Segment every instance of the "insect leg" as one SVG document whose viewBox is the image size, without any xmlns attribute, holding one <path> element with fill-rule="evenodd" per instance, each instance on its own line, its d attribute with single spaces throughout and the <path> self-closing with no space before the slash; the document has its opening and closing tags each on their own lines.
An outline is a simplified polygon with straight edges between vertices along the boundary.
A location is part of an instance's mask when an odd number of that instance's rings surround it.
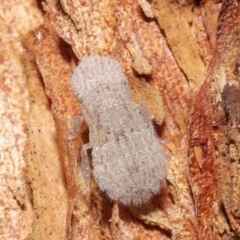
<svg viewBox="0 0 240 240">
<path fill-rule="evenodd" d="M 90 167 L 89 160 L 87 154 L 87 150 L 93 147 L 88 143 L 82 146 L 81 155 L 81 163 L 80 165 L 82 176 L 84 180 L 85 184 L 85 188 L 83 192 L 85 194 L 89 191 L 90 181 Z"/>
<path fill-rule="evenodd" d="M 71 140 L 74 139 L 79 134 L 80 128 L 81 125 L 83 121 L 83 117 L 81 116 L 74 116 L 72 123 L 72 127 L 70 136 L 68 137 L 70 141 Z"/>
</svg>

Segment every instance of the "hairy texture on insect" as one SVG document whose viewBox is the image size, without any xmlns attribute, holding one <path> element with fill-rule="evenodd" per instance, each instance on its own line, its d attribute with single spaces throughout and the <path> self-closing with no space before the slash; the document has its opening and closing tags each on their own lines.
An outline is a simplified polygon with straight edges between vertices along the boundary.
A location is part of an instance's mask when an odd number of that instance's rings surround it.
<svg viewBox="0 0 240 240">
<path fill-rule="evenodd" d="M 93 175 L 101 190 L 105 192 L 111 200 L 117 200 L 125 205 L 138 205 L 150 201 L 151 197 L 160 191 L 160 182 L 165 176 L 166 157 L 162 147 L 155 133 L 151 120 L 143 103 L 137 105 L 133 100 L 127 82 L 120 65 L 117 61 L 110 57 L 98 56 L 92 56 L 81 61 L 72 76 L 71 81 L 72 87 L 78 98 L 81 104 L 84 117 L 89 127 L 90 137 L 90 142 L 83 146 L 81 154 L 81 168 L 83 176 L 88 186 L 89 183 L 89 165 L 86 151 L 92 147 L 92 159 Z"/>
</svg>

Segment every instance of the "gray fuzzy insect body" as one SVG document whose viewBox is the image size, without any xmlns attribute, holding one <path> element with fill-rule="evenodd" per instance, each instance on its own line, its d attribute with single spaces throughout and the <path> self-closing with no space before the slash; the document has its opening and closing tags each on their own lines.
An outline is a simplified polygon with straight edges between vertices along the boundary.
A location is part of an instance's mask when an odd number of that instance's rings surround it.
<svg viewBox="0 0 240 240">
<path fill-rule="evenodd" d="M 92 159 L 93 175 L 101 190 L 105 192 L 113 200 L 117 200 L 126 205 L 138 205 L 148 202 L 154 194 L 158 193 L 160 189 L 160 182 L 165 176 L 165 170 L 166 158 L 161 145 L 156 135 L 150 118 L 144 104 L 136 104 L 133 100 L 128 86 L 120 65 L 117 61 L 109 57 L 97 56 L 87 58 L 80 62 L 73 74 L 71 80 L 72 88 L 77 95 L 82 107 L 83 115 L 89 127 L 90 141 L 88 144 L 84 145 L 81 154 L 81 167 L 83 176 L 85 181 L 89 182 L 89 165 L 87 157 L 87 150 L 92 148 Z"/>
</svg>

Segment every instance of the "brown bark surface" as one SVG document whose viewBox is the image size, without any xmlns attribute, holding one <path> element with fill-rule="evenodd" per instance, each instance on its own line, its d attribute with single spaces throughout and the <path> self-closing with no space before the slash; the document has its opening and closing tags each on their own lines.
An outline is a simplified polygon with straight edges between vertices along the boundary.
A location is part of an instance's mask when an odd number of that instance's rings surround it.
<svg viewBox="0 0 240 240">
<path fill-rule="evenodd" d="M 21 1 L 3 0 L 0 4 L 1 41 L 0 50 L 0 96 L 1 100 L 0 173 L 1 184 L 0 191 L 0 239 L 115 239 L 240 239 L 240 164 L 240 129 L 240 0 L 202 0 L 198 1 L 188 0 L 128 0 L 88 0 L 47 0 L 43 2 L 32 0 Z M 156 127 L 156 131 L 163 145 L 168 161 L 166 169 L 167 176 L 161 184 L 161 192 L 149 203 L 138 207 L 124 206 L 109 200 L 105 194 L 100 192 L 96 183 L 92 177 L 90 191 L 83 195 L 85 185 L 79 167 L 81 146 L 88 142 L 88 128 L 85 122 L 80 125 L 81 108 L 70 86 L 71 73 L 79 60 L 92 55 L 107 55 L 117 59 L 123 68 L 135 101 L 139 102 L 144 101 Z"/>
</svg>

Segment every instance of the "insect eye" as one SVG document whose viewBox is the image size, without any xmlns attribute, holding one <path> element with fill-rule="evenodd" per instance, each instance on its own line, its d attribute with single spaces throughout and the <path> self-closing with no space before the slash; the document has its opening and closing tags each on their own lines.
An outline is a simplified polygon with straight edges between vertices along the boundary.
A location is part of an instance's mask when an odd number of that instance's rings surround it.
<svg viewBox="0 0 240 240">
<path fill-rule="evenodd" d="M 78 94 L 77 98 L 80 103 L 84 102 L 83 101 L 83 97 L 82 94 Z"/>
</svg>

